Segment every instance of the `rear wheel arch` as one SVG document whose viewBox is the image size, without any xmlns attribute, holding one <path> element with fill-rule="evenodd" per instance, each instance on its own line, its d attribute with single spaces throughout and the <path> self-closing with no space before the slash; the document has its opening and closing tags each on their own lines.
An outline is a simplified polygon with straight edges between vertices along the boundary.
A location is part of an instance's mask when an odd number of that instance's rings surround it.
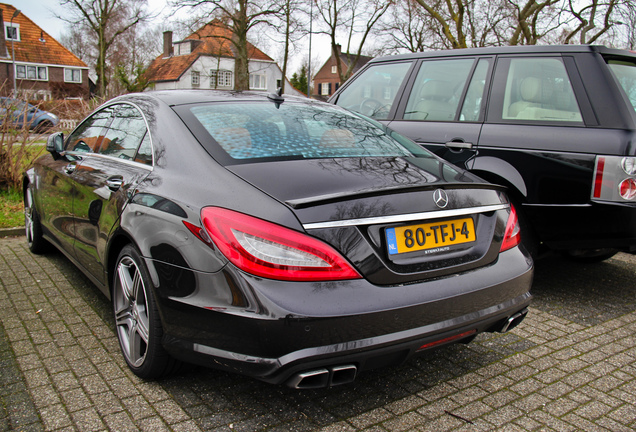
<svg viewBox="0 0 636 432">
<path fill-rule="evenodd" d="M 497 184 L 506 187 L 506 192 L 510 200 L 515 207 L 521 228 L 522 232 L 521 237 L 523 243 L 534 258 L 539 255 L 540 243 L 538 235 L 529 220 L 522 206 L 527 201 L 527 197 L 525 193 L 525 183 L 523 183 L 523 192 L 514 184 L 504 177 L 490 171 L 471 170 L 471 172 L 491 183 Z"/>
<path fill-rule="evenodd" d="M 485 156 L 476 158 L 470 171 L 488 181 L 508 187 L 510 190 L 509 195 L 517 194 L 517 198 L 522 198 L 524 202 L 527 200 L 528 190 L 526 183 L 524 179 L 515 166 L 504 160 L 489 156 Z"/>
</svg>

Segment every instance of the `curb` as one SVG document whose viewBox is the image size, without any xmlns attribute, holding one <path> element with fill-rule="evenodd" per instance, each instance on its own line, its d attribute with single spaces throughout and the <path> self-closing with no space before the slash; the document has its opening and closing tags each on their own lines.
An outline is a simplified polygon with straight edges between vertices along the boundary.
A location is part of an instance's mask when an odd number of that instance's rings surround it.
<svg viewBox="0 0 636 432">
<path fill-rule="evenodd" d="M 18 236 L 24 236 L 25 234 L 25 227 L 16 227 L 12 228 L 4 228 L 0 229 L 0 238 Z"/>
</svg>

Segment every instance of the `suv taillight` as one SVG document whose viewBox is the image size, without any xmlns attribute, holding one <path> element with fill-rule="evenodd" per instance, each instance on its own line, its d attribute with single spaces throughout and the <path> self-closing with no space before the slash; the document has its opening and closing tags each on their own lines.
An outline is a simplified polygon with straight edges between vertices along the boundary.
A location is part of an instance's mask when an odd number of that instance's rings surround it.
<svg viewBox="0 0 636 432">
<path fill-rule="evenodd" d="M 594 182 L 592 192 L 592 198 L 598 200 L 621 202 L 636 202 L 636 157 L 604 156 L 597 156 L 595 165 L 594 176 Z"/>
</svg>

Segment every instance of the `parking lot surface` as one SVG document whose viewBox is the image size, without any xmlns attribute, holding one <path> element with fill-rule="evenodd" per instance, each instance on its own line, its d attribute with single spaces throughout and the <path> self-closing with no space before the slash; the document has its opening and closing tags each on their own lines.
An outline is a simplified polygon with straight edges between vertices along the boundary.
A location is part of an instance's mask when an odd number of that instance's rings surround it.
<svg viewBox="0 0 636 432">
<path fill-rule="evenodd" d="M 105 430 L 122 431 L 417 431 L 581 431 L 630 431 L 636 429 L 636 256 L 621 254 L 601 264 L 581 265 L 558 258 L 539 261 L 533 288 L 534 300 L 525 322 L 507 334 L 482 334 L 469 345 L 451 345 L 397 367 L 362 373 L 353 384 L 324 390 L 300 391 L 267 384 L 244 377 L 193 366 L 162 382 L 143 382 L 128 370 L 119 350 L 108 300 L 59 253 L 36 257 L 27 250 L 24 237 L 0 239 L 0 430 L 95 431 Z"/>
</svg>

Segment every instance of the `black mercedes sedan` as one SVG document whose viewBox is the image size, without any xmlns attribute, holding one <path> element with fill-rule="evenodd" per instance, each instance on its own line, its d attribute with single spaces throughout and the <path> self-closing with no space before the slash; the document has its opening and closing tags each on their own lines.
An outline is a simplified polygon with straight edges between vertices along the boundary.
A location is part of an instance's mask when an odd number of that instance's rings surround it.
<svg viewBox="0 0 636 432">
<path fill-rule="evenodd" d="M 479 332 L 505 332 L 520 323 L 527 313 L 533 272 L 532 260 L 521 245 L 518 220 L 504 190 L 450 164 L 380 124 L 336 106 L 287 96 L 198 90 L 152 92 L 115 97 L 91 114 L 67 137 L 58 132 L 48 137 L 47 152 L 23 177 L 27 239 L 31 252 L 42 253 L 51 244 L 64 253 L 112 300 L 116 330 L 125 360 L 134 373 L 143 378 L 157 378 L 173 372 L 183 361 L 213 367 L 296 388 L 315 388 L 350 383 L 360 371 L 400 363 L 422 351 L 454 342 L 470 342 Z"/>
</svg>

